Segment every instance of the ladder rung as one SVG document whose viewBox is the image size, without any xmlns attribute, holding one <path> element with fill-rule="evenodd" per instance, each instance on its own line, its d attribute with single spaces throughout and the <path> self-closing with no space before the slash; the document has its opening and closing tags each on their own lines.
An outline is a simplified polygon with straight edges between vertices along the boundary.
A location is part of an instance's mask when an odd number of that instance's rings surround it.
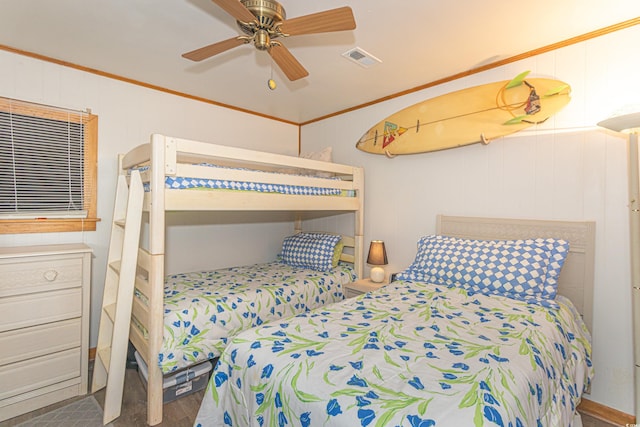
<svg viewBox="0 0 640 427">
<path fill-rule="evenodd" d="M 119 219 L 114 221 L 114 224 L 123 228 L 124 228 L 125 224 L 125 219 Z"/>
<path fill-rule="evenodd" d="M 148 350 L 149 346 L 148 339 L 135 323 L 132 322 L 130 328 L 130 333 L 129 338 L 133 344 L 144 360 L 148 363 L 149 358 L 148 354 Z"/>
<path fill-rule="evenodd" d="M 109 266 L 112 270 L 118 274 L 120 274 L 121 262 L 122 261 L 115 261 L 111 263 L 110 262 Z"/>
<path fill-rule="evenodd" d="M 145 277 L 141 275 L 137 275 L 135 279 L 135 286 L 139 292 L 140 293 L 144 295 L 144 299 L 146 299 L 145 303 L 148 303 L 148 299 L 147 297 L 150 293 L 150 286 L 148 281 Z"/>
<path fill-rule="evenodd" d="M 116 307 L 116 303 L 114 303 L 104 307 L 104 310 L 107 315 L 112 322 L 113 324 L 115 321 Z"/>
<path fill-rule="evenodd" d="M 110 347 L 105 347 L 105 348 L 98 350 L 97 355 L 102 363 L 107 373 L 109 372 L 110 362 Z"/>
</svg>

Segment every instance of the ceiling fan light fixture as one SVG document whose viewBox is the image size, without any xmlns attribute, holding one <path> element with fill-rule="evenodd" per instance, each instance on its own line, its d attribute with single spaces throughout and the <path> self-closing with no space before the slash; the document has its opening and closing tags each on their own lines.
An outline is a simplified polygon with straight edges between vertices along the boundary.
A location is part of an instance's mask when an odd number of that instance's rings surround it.
<svg viewBox="0 0 640 427">
<path fill-rule="evenodd" d="M 261 29 L 257 31 L 254 37 L 254 44 L 257 49 L 263 51 L 268 50 L 271 44 L 271 38 L 267 31 Z"/>
</svg>

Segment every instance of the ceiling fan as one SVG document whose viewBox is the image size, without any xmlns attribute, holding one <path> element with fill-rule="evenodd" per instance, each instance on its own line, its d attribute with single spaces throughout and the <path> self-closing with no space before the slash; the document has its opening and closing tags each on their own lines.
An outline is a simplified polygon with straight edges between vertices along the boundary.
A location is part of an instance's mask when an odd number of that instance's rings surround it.
<svg viewBox="0 0 640 427">
<path fill-rule="evenodd" d="M 274 0 L 211 0 L 236 19 L 239 27 L 246 34 L 215 43 L 183 54 L 184 58 L 195 61 L 200 61 L 246 43 L 253 43 L 258 50 L 267 51 L 289 80 L 294 81 L 307 76 L 308 72 L 297 60 L 285 46 L 275 39 L 281 37 L 339 31 L 355 29 L 356 24 L 350 7 L 343 7 L 324 11 L 287 20 L 285 11 L 282 5 Z"/>
</svg>

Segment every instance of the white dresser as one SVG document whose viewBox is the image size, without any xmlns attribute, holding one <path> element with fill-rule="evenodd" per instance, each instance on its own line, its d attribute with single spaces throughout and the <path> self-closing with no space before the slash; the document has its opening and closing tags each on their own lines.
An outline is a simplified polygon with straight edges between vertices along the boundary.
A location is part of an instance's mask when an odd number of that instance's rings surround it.
<svg viewBox="0 0 640 427">
<path fill-rule="evenodd" d="M 17 247 L 0 247 L 0 421 L 28 412 L 71 397 L 87 394 L 91 260 L 91 249 L 83 244 L 56 245 Z"/>
</svg>

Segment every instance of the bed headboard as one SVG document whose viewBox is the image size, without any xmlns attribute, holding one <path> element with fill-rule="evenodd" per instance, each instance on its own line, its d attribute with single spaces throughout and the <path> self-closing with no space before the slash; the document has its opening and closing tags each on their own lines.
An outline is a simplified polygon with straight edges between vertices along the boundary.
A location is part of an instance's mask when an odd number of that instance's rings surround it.
<svg viewBox="0 0 640 427">
<path fill-rule="evenodd" d="M 559 278 L 558 293 L 570 299 L 581 314 L 587 327 L 592 331 L 595 245 L 595 222 L 589 221 L 558 221 L 469 217 L 438 215 L 436 228 L 437 234 L 463 238 L 483 240 L 503 240 L 541 238 L 560 238 L 570 243 L 570 250 Z"/>
</svg>

